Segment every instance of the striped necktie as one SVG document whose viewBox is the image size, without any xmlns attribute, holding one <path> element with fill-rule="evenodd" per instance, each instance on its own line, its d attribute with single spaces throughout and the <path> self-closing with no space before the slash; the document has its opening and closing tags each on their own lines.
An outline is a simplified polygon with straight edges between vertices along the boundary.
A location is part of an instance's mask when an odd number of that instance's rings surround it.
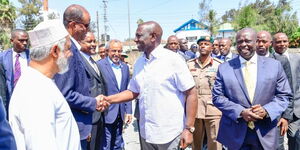
<svg viewBox="0 0 300 150">
<path fill-rule="evenodd" d="M 19 59 L 20 55 L 21 54 L 16 54 L 16 58 L 14 68 L 14 88 L 16 84 L 21 75 L 21 67 Z"/>
</svg>

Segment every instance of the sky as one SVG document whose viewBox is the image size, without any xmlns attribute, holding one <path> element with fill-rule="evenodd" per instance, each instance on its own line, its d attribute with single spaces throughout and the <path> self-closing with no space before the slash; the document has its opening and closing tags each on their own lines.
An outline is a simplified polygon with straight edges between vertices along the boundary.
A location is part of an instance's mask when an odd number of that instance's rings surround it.
<svg viewBox="0 0 300 150">
<path fill-rule="evenodd" d="M 110 34 L 111 39 L 116 39 L 123 40 L 129 38 L 128 10 L 128 1 L 130 6 L 130 26 L 131 32 L 130 37 L 133 38 L 137 27 L 137 20 L 141 19 L 144 21 L 154 21 L 158 22 L 161 26 L 163 30 L 163 39 L 166 40 L 168 36 L 174 34 L 173 30 L 174 30 L 186 22 L 191 19 L 199 20 L 198 10 L 199 12 L 199 4 L 201 0 L 108 0 L 107 7 L 108 30 L 108 34 Z M 103 13 L 104 15 L 103 4 L 102 0 L 48 0 L 49 5 L 49 9 L 55 10 L 60 13 L 61 18 L 64 11 L 69 5 L 73 4 L 77 4 L 81 5 L 86 8 L 89 12 L 91 16 L 91 21 L 96 22 L 96 13 L 98 10 L 99 16 L 99 28 L 100 34 L 104 32 Z M 241 1 L 245 2 L 246 0 L 212 0 L 211 4 L 211 8 L 217 12 L 217 18 L 219 18 L 228 10 L 239 7 L 239 2 Z M 298 14 L 298 20 L 300 20 L 300 0 L 292 0 L 292 5 L 294 9 Z M 16 7 L 21 7 L 17 0 L 10 0 Z M 277 3 L 278 0 L 270 0 Z M 250 2 L 255 0 L 248 0 Z"/>
</svg>

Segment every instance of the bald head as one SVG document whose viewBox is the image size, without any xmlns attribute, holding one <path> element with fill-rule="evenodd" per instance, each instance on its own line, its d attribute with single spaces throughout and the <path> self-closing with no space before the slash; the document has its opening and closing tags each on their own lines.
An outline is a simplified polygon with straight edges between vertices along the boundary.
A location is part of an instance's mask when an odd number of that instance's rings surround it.
<svg viewBox="0 0 300 150">
<path fill-rule="evenodd" d="M 145 22 L 139 25 L 136 31 L 136 36 L 135 41 L 137 44 L 138 49 L 141 51 L 149 52 L 149 53 L 157 47 L 161 43 L 161 39 L 163 32 L 161 26 L 157 23 L 153 21 L 147 21 L 149 22 Z"/>
<path fill-rule="evenodd" d="M 255 53 L 256 47 L 256 43 L 257 35 L 255 30 L 251 28 L 245 28 L 239 31 L 238 32 L 236 37 L 237 45 L 237 50 L 242 57 L 247 60 L 250 60 Z"/>
<path fill-rule="evenodd" d="M 268 54 L 269 48 L 271 45 L 272 38 L 270 33 L 267 31 L 261 31 L 257 33 L 256 49 L 256 52 L 258 55 L 265 56 Z"/>
<path fill-rule="evenodd" d="M 149 22 L 145 22 L 139 25 L 140 26 L 144 28 L 144 30 L 150 34 L 155 34 L 156 36 L 156 42 L 160 42 L 159 43 L 161 42 L 161 38 L 163 33 L 161 26 L 156 22 L 152 21 L 147 21 Z"/>
<path fill-rule="evenodd" d="M 285 33 L 279 32 L 281 33 L 276 33 L 273 37 L 273 39 L 272 44 L 274 49 L 276 53 L 282 54 L 288 49 L 289 45 L 289 41 L 287 35 Z"/>
<path fill-rule="evenodd" d="M 219 42 L 219 47 L 221 55 L 226 56 L 227 56 L 230 51 L 230 46 L 231 48 L 232 43 L 231 39 L 227 38 L 222 38 Z"/>
<path fill-rule="evenodd" d="M 174 35 L 172 35 L 168 37 L 167 42 L 167 47 L 168 49 L 173 51 L 176 52 L 179 48 L 179 43 L 178 38 Z"/>
</svg>

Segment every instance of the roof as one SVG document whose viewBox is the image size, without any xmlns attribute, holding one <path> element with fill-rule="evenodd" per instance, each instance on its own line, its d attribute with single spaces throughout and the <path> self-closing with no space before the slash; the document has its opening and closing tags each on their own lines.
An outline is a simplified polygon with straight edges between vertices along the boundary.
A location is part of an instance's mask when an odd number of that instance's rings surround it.
<svg viewBox="0 0 300 150">
<path fill-rule="evenodd" d="M 183 30 L 200 30 L 207 29 L 208 27 L 208 26 L 202 23 L 201 23 L 198 21 L 194 19 L 192 19 L 186 22 L 182 25 L 173 31 L 173 32 L 177 33 L 176 32 Z"/>
<path fill-rule="evenodd" d="M 218 31 L 221 32 L 227 32 L 234 31 L 234 30 L 233 26 L 229 23 L 225 23 L 221 25 L 220 26 Z"/>
</svg>

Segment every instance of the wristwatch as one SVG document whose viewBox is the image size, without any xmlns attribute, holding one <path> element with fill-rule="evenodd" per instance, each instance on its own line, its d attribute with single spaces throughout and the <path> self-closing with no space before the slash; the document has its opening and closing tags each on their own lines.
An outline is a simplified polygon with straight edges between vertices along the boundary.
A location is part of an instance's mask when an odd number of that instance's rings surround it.
<svg viewBox="0 0 300 150">
<path fill-rule="evenodd" d="M 190 133 L 194 133 L 195 129 L 195 127 L 188 127 L 184 128 L 187 129 Z"/>
</svg>

